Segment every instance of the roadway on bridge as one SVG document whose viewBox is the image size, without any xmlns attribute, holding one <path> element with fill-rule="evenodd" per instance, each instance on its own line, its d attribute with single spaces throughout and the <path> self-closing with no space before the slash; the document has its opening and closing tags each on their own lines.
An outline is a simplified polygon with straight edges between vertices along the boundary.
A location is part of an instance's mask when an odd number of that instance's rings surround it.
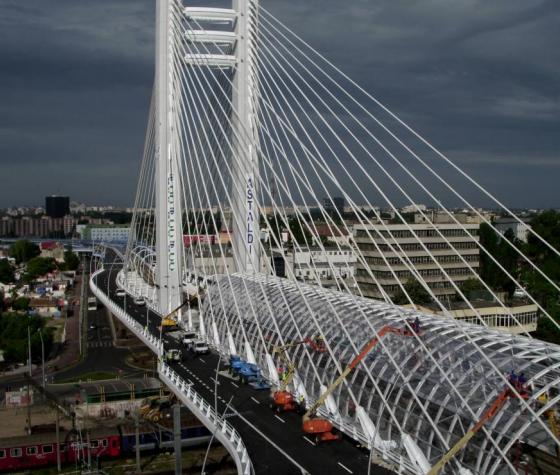
<svg viewBox="0 0 560 475">
<path fill-rule="evenodd" d="M 184 379 L 192 383 L 195 390 L 210 403 L 216 402 L 219 413 L 223 414 L 229 401 L 226 416 L 242 437 L 252 461 L 256 474 L 295 474 L 299 473 L 322 474 L 367 474 L 369 452 L 357 447 L 354 441 L 345 437 L 340 441 L 316 445 L 311 438 L 304 436 L 301 429 L 302 417 L 294 413 L 283 413 L 278 415 L 269 408 L 270 390 L 258 391 L 231 378 L 227 373 L 227 361 L 221 361 L 218 355 L 212 352 L 203 356 L 188 355 L 181 363 L 172 364 L 172 368 Z M 142 325 L 148 324 L 151 332 L 159 335 L 160 317 L 145 307 L 134 305 L 131 298 L 126 298 L 126 311 Z M 111 272 L 109 291 L 110 298 L 124 308 L 124 299 L 116 296 L 115 272 Z M 166 348 L 181 348 L 181 344 L 169 335 L 164 335 Z M 108 280 L 105 272 L 97 277 L 97 285 L 102 289 L 107 289 Z M 389 474 L 393 472 L 373 464 L 370 474 Z M 215 384 L 216 369 L 219 363 L 218 384 Z M 217 399 L 213 394 L 217 386 Z"/>
</svg>

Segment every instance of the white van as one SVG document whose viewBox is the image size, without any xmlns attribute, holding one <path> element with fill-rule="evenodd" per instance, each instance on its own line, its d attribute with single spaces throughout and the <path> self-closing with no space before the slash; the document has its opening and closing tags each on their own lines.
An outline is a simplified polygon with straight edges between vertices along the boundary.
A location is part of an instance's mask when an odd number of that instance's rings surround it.
<svg viewBox="0 0 560 475">
<path fill-rule="evenodd" d="M 205 341 L 200 340 L 196 340 L 194 343 L 193 349 L 194 353 L 199 355 L 201 354 L 205 354 L 209 353 L 209 348 Z"/>
</svg>

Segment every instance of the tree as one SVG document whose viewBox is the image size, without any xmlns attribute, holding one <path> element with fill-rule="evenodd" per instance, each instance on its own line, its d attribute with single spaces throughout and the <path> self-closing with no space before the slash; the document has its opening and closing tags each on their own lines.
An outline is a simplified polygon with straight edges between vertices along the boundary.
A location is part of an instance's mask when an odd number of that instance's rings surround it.
<svg viewBox="0 0 560 475">
<path fill-rule="evenodd" d="M 30 301 L 28 298 L 24 297 L 18 297 L 12 304 L 12 309 L 15 311 L 22 311 L 26 312 L 28 310 Z"/>
<path fill-rule="evenodd" d="M 404 288 L 409 296 L 413 303 L 420 305 L 426 305 L 432 303 L 432 299 L 428 291 L 424 288 L 420 282 L 413 278 L 411 278 L 404 284 Z M 401 288 L 399 290 L 392 299 L 395 304 L 400 305 L 404 305 L 410 303 L 406 295 Z"/>
<path fill-rule="evenodd" d="M 26 267 L 26 271 L 24 275 L 24 280 L 28 282 L 33 280 L 38 277 L 46 274 L 57 268 L 56 263 L 54 259 L 50 258 L 34 257 L 28 261 Z"/>
<path fill-rule="evenodd" d="M 0 283 L 6 284 L 13 283 L 15 279 L 14 276 L 14 272 L 12 267 L 10 263 L 7 259 L 0 259 Z"/>
<path fill-rule="evenodd" d="M 312 237 L 307 226 L 302 223 L 302 219 L 298 218 L 290 218 L 288 225 L 292 235 L 293 233 L 293 238 L 297 244 L 302 245 L 307 245 L 311 246 L 313 243 Z"/>
<path fill-rule="evenodd" d="M 27 240 L 17 240 L 10 248 L 10 256 L 14 258 L 18 264 L 26 262 L 35 257 L 40 255 L 40 249 L 38 246 Z"/>
<path fill-rule="evenodd" d="M 518 247 L 522 244 L 515 237 L 513 232 L 510 228 L 505 232 L 503 237 L 498 234 L 489 224 L 481 223 L 479 232 L 481 245 L 484 250 L 481 251 L 480 257 L 481 277 L 491 288 L 505 291 L 511 296 L 515 289 L 515 284 L 505 271 L 515 278 L 518 273 L 518 255 L 516 250 L 506 241 L 508 240 Z"/>
<path fill-rule="evenodd" d="M 64 269 L 66 270 L 70 270 L 74 271 L 75 270 L 79 267 L 80 261 L 80 260 L 76 254 L 71 250 L 73 249 L 67 249 L 64 254 Z"/>
<path fill-rule="evenodd" d="M 480 280 L 475 278 L 470 278 L 460 283 L 460 288 L 463 294 L 469 299 L 471 298 L 471 294 L 478 292 L 484 291 L 486 290 L 484 286 Z"/>
<path fill-rule="evenodd" d="M 529 294 L 536 299 L 556 322 L 560 324 L 560 307 L 558 291 L 539 273 L 526 264 L 522 272 L 521 278 Z M 539 239 L 532 234 L 529 234 L 528 241 L 523 250 L 535 265 L 554 282 L 560 282 L 560 257 Z M 560 250 L 560 213 L 552 210 L 541 213 L 531 221 L 531 228 L 555 249 Z M 538 319 L 536 336 L 541 339 L 555 343 L 560 343 L 560 332 L 555 325 L 545 314 Z"/>
<path fill-rule="evenodd" d="M 53 330 L 50 328 L 45 328 L 45 323 L 39 316 L 22 316 L 21 314 L 5 313 L 0 316 L 0 346 L 4 351 L 5 360 L 9 363 L 26 363 L 28 352 L 28 342 L 27 338 L 29 326 L 31 337 L 31 348 L 33 360 L 37 362 L 41 361 L 41 338 L 38 331 L 41 330 L 44 342 L 46 356 L 50 353 L 53 343 Z"/>
</svg>

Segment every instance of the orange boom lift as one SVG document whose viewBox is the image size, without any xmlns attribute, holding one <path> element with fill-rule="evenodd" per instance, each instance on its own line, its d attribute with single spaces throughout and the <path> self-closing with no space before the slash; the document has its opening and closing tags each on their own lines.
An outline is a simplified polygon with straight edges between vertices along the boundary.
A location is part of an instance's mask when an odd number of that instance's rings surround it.
<svg viewBox="0 0 560 475">
<path fill-rule="evenodd" d="M 313 435 L 317 443 L 326 441 L 337 440 L 341 437 L 337 434 L 332 434 L 333 426 L 331 422 L 324 418 L 316 417 L 316 413 L 320 406 L 323 405 L 327 398 L 344 380 L 353 370 L 370 352 L 377 344 L 384 335 L 391 333 L 403 336 L 409 336 L 420 335 L 420 328 L 418 318 L 413 322 L 409 322 L 412 329 L 412 332 L 406 328 L 399 328 L 388 325 L 383 327 L 378 333 L 376 337 L 369 341 L 343 372 L 339 376 L 315 402 L 303 416 L 303 431 L 307 434 Z"/>
</svg>

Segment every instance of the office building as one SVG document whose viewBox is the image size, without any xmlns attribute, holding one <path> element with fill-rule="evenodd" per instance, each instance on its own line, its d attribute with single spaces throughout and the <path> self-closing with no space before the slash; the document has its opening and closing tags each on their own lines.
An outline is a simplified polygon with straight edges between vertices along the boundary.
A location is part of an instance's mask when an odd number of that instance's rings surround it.
<svg viewBox="0 0 560 475">
<path fill-rule="evenodd" d="M 47 216 L 54 218 L 62 218 L 70 213 L 70 201 L 69 197 L 65 196 L 57 196 L 54 195 L 45 197 L 45 208 Z"/>
<path fill-rule="evenodd" d="M 399 281 L 402 285 L 414 278 L 402 258 L 408 259 L 426 282 L 438 299 L 445 300 L 455 295 L 455 291 L 449 279 L 459 285 L 463 281 L 474 277 L 473 273 L 465 263 L 471 266 L 475 273 L 479 270 L 479 248 L 477 244 L 479 224 L 427 224 L 396 224 L 354 225 L 354 242 L 365 258 L 367 269 L 359 259 L 356 265 L 356 280 L 364 296 L 379 299 L 383 297 L 379 285 L 388 296 L 394 296 L 400 289 Z M 448 274 L 449 278 L 444 274 L 433 260 L 430 253 L 436 258 L 439 265 Z M 411 228 L 417 237 L 411 234 Z M 444 236 L 439 235 L 435 228 Z"/>
</svg>

